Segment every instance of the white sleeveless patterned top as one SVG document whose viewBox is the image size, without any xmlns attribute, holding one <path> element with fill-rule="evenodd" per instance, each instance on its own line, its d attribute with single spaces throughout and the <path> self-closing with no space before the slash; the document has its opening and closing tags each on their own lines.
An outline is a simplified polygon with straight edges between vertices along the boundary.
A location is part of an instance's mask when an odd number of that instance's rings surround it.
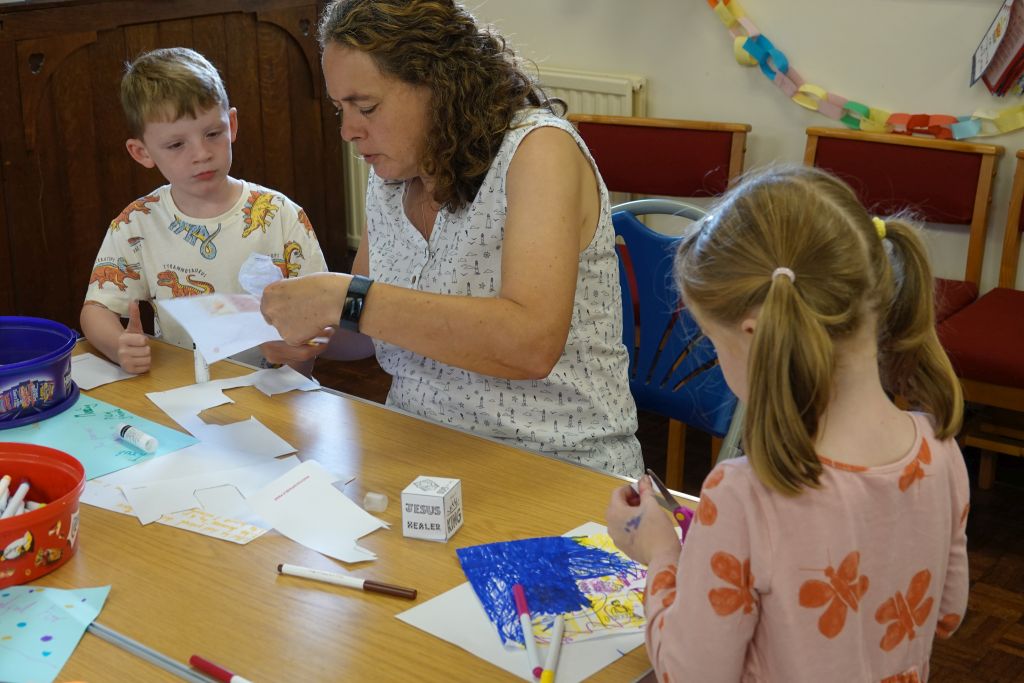
<svg viewBox="0 0 1024 683">
<path fill-rule="evenodd" d="M 501 288 L 501 252 L 506 212 L 505 176 L 519 144 L 530 131 L 542 126 L 558 127 L 572 135 L 593 167 L 600 189 L 600 219 L 594 239 L 581 254 L 571 324 L 564 352 L 549 376 L 542 380 L 506 380 L 456 368 L 384 342 L 375 341 L 377 360 L 394 379 L 386 403 L 420 417 L 617 474 L 638 477 L 643 471 L 643 460 L 635 433 L 637 426 L 636 408 L 628 386 L 628 354 L 622 342 L 621 297 L 607 190 L 585 145 L 568 122 L 543 110 L 524 110 L 508 132 L 472 205 L 454 213 L 441 209 L 428 242 L 408 220 L 403 209 L 404 182 L 384 182 L 371 172 L 367 195 L 367 233 L 370 277 L 380 282 L 433 293 L 495 297 Z"/>
</svg>

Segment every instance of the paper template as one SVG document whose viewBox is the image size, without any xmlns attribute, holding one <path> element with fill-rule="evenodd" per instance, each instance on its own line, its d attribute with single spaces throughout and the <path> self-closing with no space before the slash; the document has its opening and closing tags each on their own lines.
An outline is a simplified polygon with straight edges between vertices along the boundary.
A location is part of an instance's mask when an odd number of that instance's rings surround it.
<svg viewBox="0 0 1024 683">
<path fill-rule="evenodd" d="M 230 517 L 259 526 L 266 526 L 258 520 L 249 519 L 250 511 L 244 500 L 245 496 L 255 492 L 299 464 L 298 457 L 291 456 L 280 460 L 274 459 L 254 465 L 233 469 L 202 473 L 180 478 L 160 480 L 140 484 L 122 485 L 121 489 L 142 524 L 148 524 L 156 521 L 163 515 L 195 508 L 203 509 L 213 514 Z"/>
<path fill-rule="evenodd" d="M 50 683 L 55 680 L 80 640 L 85 630 L 98 616 L 110 591 L 110 586 L 69 590 L 22 585 L 0 589 L 0 680 L 10 683 Z"/>
<path fill-rule="evenodd" d="M 188 333 L 208 363 L 219 361 L 235 353 L 249 349 L 268 341 L 278 341 L 282 339 L 274 327 L 265 322 L 260 311 L 260 300 L 251 294 L 217 294 L 183 297 L 162 300 L 157 303 L 161 309 L 176 320 Z"/>
<path fill-rule="evenodd" d="M 89 390 L 101 385 L 121 380 L 134 378 L 136 375 L 124 371 L 117 365 L 105 359 L 99 357 L 91 353 L 86 352 L 71 357 L 71 372 L 73 381 L 83 390 Z"/>
<path fill-rule="evenodd" d="M 385 522 L 369 514 L 329 483 L 330 476 L 316 460 L 307 460 L 246 499 L 252 510 L 282 534 L 303 545 L 335 559 L 350 563 L 375 560 L 377 555 L 358 546 L 356 541 L 368 533 L 388 526 Z"/>
<path fill-rule="evenodd" d="M 510 673 L 528 681 L 533 679 L 524 649 L 506 649 L 470 583 L 466 582 L 434 598 L 397 615 L 398 619 L 456 645 Z M 642 632 L 608 636 L 604 638 L 565 643 L 562 648 L 557 677 L 559 683 L 577 683 L 591 676 L 644 643 L 644 636 Z M 591 522 L 569 532 L 566 536 L 594 535 L 607 533 L 604 526 Z M 546 649 L 540 653 L 543 660 Z"/>
<path fill-rule="evenodd" d="M 523 586 L 533 621 L 533 632 L 528 637 L 547 644 L 556 615 L 563 614 L 565 622 L 563 642 L 569 643 L 603 637 L 614 633 L 643 631 L 644 625 L 642 596 L 646 578 L 646 568 L 619 551 L 606 533 L 581 536 L 554 536 L 488 544 L 456 549 L 465 573 L 504 644 L 523 646 L 523 632 L 510 588 L 517 583 Z"/>
<path fill-rule="evenodd" d="M 162 516 L 157 523 L 198 533 L 211 537 L 244 545 L 264 534 L 268 530 L 241 521 L 224 517 L 199 509 L 192 509 Z M 101 478 L 87 482 L 80 501 L 84 503 L 122 514 L 135 515 L 118 487 L 104 482 Z"/>
<path fill-rule="evenodd" d="M 47 446 L 69 453 L 83 464 L 87 479 L 92 479 L 180 449 L 195 443 L 195 438 L 133 414 L 121 408 L 88 396 L 82 393 L 70 409 L 42 421 L 0 432 L 2 440 Z M 116 437 L 116 426 L 123 421 L 158 439 L 159 445 L 155 453 L 149 455 Z"/>
</svg>

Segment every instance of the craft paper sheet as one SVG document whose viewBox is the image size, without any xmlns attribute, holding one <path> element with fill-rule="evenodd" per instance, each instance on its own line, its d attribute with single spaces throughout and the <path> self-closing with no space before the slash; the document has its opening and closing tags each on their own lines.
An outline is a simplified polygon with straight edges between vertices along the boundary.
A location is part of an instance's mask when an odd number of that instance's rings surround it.
<svg viewBox="0 0 1024 683">
<path fill-rule="evenodd" d="M 2 431 L 2 440 L 47 446 L 69 453 L 84 465 L 87 480 L 104 475 L 194 444 L 197 440 L 191 436 L 135 415 L 129 411 L 80 393 L 79 398 L 70 409 L 39 422 Z M 127 423 L 156 438 L 160 445 L 154 454 L 147 454 L 116 437 L 116 426 L 122 422 Z"/>
<path fill-rule="evenodd" d="M 71 357 L 71 369 L 73 381 L 83 390 L 89 390 L 101 385 L 121 380 L 133 378 L 137 375 L 124 371 L 118 365 L 87 352 L 76 355 Z"/>
<path fill-rule="evenodd" d="M 495 627 L 470 583 L 466 582 L 436 597 L 397 615 L 398 619 L 458 646 L 480 658 L 526 681 L 534 681 L 523 649 L 504 647 Z M 557 674 L 558 683 L 576 683 L 586 679 L 643 644 L 644 636 L 642 632 L 621 632 L 602 638 L 566 642 L 563 646 Z M 607 533 L 604 526 L 591 522 L 569 532 L 566 536 L 594 535 Z M 643 582 L 634 584 L 636 590 L 643 591 Z M 542 660 L 546 648 L 542 648 Z M 481 679 L 486 678 L 482 671 Z"/>
<path fill-rule="evenodd" d="M 647 569 L 620 552 L 606 533 L 580 536 L 554 536 L 488 544 L 458 549 L 457 554 L 467 577 L 490 620 L 496 627 L 502 643 L 523 646 L 524 637 L 512 594 L 512 586 L 518 583 L 523 587 L 533 620 L 534 633 L 530 635 L 537 642 L 547 643 L 556 615 L 563 614 L 565 622 L 564 644 L 625 632 L 641 633 L 644 625 L 642 599 Z"/>
<path fill-rule="evenodd" d="M 86 628 L 96 619 L 110 591 L 110 586 L 69 590 L 23 585 L 0 589 L 0 681 L 7 683 L 50 683 L 55 680 L 80 640 Z"/>
</svg>

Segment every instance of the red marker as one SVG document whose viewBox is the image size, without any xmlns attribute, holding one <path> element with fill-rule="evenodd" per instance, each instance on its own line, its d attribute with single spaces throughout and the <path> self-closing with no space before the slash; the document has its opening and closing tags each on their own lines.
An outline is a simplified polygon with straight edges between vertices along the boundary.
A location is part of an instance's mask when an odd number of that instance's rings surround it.
<svg viewBox="0 0 1024 683">
<path fill-rule="evenodd" d="M 192 655 L 189 660 L 189 664 L 195 668 L 223 683 L 252 683 L 252 682 L 216 664 L 197 655 Z"/>
</svg>

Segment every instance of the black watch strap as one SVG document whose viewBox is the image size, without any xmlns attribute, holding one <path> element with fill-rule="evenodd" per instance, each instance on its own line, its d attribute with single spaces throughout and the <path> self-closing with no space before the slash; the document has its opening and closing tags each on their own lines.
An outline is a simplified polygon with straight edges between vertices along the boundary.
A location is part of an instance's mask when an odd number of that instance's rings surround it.
<svg viewBox="0 0 1024 683">
<path fill-rule="evenodd" d="M 365 303 L 365 296 L 373 283 L 372 279 L 358 275 L 354 275 L 350 282 L 339 323 L 339 328 L 359 332 L 359 323 Z"/>
</svg>

